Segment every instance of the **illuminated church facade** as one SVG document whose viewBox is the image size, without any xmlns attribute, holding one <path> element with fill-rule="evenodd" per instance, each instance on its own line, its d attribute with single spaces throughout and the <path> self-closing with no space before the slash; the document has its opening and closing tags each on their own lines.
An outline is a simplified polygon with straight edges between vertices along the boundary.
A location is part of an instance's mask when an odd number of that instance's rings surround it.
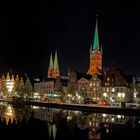
<svg viewBox="0 0 140 140">
<path fill-rule="evenodd" d="M 55 51 L 54 62 L 53 61 L 52 53 L 51 52 L 49 65 L 48 72 L 48 78 L 56 78 L 60 76 L 59 66 L 58 61 L 57 51 Z"/>
</svg>

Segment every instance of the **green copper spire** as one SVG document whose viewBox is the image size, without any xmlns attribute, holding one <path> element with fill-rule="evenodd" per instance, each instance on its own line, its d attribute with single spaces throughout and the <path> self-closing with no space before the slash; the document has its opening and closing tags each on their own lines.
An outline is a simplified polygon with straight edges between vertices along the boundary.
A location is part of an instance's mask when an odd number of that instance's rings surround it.
<svg viewBox="0 0 140 140">
<path fill-rule="evenodd" d="M 55 51 L 54 64 L 54 70 L 59 70 L 58 59 L 57 55 L 57 51 Z"/>
<path fill-rule="evenodd" d="M 93 51 L 92 47 L 92 43 L 90 46 L 90 51 Z"/>
<path fill-rule="evenodd" d="M 49 70 L 53 70 L 53 63 L 52 54 L 51 52 L 50 59 L 49 66 Z"/>
<path fill-rule="evenodd" d="M 96 24 L 94 37 L 93 48 L 93 50 L 99 50 L 99 40 L 98 31 L 98 27 L 97 18 L 96 20 Z"/>
</svg>

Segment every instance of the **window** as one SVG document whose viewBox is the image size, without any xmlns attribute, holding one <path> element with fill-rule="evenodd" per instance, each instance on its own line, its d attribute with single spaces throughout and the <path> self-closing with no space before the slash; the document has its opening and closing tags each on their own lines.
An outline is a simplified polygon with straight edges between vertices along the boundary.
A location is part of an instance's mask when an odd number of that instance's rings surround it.
<svg viewBox="0 0 140 140">
<path fill-rule="evenodd" d="M 107 88 L 107 92 L 109 92 L 109 88 Z"/>
<path fill-rule="evenodd" d="M 115 88 L 112 88 L 112 92 L 115 92 Z"/>
<path fill-rule="evenodd" d="M 90 86 L 92 86 L 92 83 L 90 83 Z"/>
<path fill-rule="evenodd" d="M 98 122 L 96 122 L 96 127 L 98 127 Z"/>
<path fill-rule="evenodd" d="M 107 80 L 108 81 L 111 79 L 108 77 Z"/>
</svg>

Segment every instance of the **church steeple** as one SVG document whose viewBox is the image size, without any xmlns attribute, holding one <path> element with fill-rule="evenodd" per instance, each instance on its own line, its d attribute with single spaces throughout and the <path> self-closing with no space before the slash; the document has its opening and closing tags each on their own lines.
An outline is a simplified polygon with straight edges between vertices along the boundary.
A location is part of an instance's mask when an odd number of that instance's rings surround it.
<svg viewBox="0 0 140 140">
<path fill-rule="evenodd" d="M 54 66 L 53 65 L 53 61 L 52 54 L 51 52 L 50 59 L 49 66 L 49 70 L 53 70 Z"/>
<path fill-rule="evenodd" d="M 53 76 L 55 78 L 59 77 L 60 75 L 59 69 L 58 60 L 57 51 L 55 51 L 54 62 Z"/>
<path fill-rule="evenodd" d="M 93 46 L 93 50 L 99 50 L 99 41 L 98 28 L 98 20 L 96 16 L 96 23 L 95 28 L 94 39 Z"/>
<path fill-rule="evenodd" d="M 59 66 L 58 61 L 57 51 L 55 51 L 54 62 L 53 64 L 53 62 L 52 53 L 50 56 L 50 60 L 48 72 L 48 78 L 56 78 L 60 76 Z"/>
<path fill-rule="evenodd" d="M 57 51 L 55 51 L 54 64 L 54 70 L 59 70 L 58 60 Z"/>
<path fill-rule="evenodd" d="M 87 74 L 93 75 L 94 74 L 100 74 L 102 69 L 102 48 L 100 47 L 99 40 L 98 28 L 98 24 L 97 15 L 96 17 L 96 22 L 94 35 L 94 39 L 92 43 L 91 42 L 90 51 L 90 66 L 88 70 Z"/>
<path fill-rule="evenodd" d="M 53 63 L 52 53 L 51 52 L 49 65 L 48 74 L 48 78 L 51 78 L 52 77 L 52 73 L 54 68 Z"/>
</svg>

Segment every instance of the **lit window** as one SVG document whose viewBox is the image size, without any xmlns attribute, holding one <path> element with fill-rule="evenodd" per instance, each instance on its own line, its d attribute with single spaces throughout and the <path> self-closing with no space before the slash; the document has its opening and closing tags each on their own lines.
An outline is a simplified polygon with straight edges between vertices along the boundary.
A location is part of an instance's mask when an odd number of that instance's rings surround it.
<svg viewBox="0 0 140 140">
<path fill-rule="evenodd" d="M 104 118 L 105 117 L 108 116 L 106 114 L 102 114 Z"/>
<path fill-rule="evenodd" d="M 109 88 L 107 88 L 107 92 L 109 92 Z"/>
<path fill-rule="evenodd" d="M 90 86 L 92 86 L 92 83 L 90 83 Z"/>
<path fill-rule="evenodd" d="M 118 93 L 118 97 L 121 97 L 121 93 Z"/>
<path fill-rule="evenodd" d="M 122 97 L 124 98 L 125 97 L 125 93 L 122 93 Z"/>
<path fill-rule="evenodd" d="M 107 97 L 107 93 L 103 93 L 103 96 L 106 97 Z"/>
<path fill-rule="evenodd" d="M 112 88 L 112 92 L 115 92 L 115 88 Z"/>
<path fill-rule="evenodd" d="M 96 127 L 98 127 L 98 121 L 96 124 Z"/>
<path fill-rule="evenodd" d="M 89 122 L 89 126 L 91 126 L 91 122 Z"/>
<path fill-rule="evenodd" d="M 107 81 L 111 80 L 109 79 L 111 78 L 107 78 Z"/>
<path fill-rule="evenodd" d="M 93 86 L 95 86 L 95 83 L 93 83 Z"/>
<path fill-rule="evenodd" d="M 109 133 L 109 129 L 107 127 L 106 132 L 107 133 Z"/>
</svg>

